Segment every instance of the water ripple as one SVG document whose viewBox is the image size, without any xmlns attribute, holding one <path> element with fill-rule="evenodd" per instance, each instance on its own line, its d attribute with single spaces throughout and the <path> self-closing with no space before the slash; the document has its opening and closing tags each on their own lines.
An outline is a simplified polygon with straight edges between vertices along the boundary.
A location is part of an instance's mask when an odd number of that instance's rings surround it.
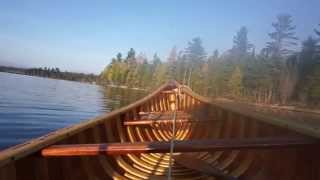
<svg viewBox="0 0 320 180">
<path fill-rule="evenodd" d="M 8 147 L 45 134 L 60 128 L 71 125 L 113 110 L 136 100 L 145 95 L 145 92 L 113 88 L 107 88 L 99 86 L 69 81 L 48 79 L 42 78 L 3 73 L 0 73 L 0 149 Z"/>
</svg>

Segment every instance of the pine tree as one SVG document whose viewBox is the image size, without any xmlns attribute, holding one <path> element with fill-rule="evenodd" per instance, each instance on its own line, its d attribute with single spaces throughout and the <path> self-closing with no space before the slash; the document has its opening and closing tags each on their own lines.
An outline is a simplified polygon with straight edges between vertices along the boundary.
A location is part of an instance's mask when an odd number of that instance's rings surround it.
<svg viewBox="0 0 320 180">
<path fill-rule="evenodd" d="M 308 61 L 305 62 L 305 64 L 304 68 L 305 68 L 304 72 L 308 72 L 304 75 L 307 76 L 303 87 L 306 87 L 302 90 L 308 90 L 308 92 L 307 101 L 311 103 L 316 105 L 320 105 L 320 47 L 318 44 L 319 41 L 315 39 L 311 38 L 310 38 L 302 45 L 305 45 L 303 49 L 305 53 L 304 54 L 308 55 Z M 320 31 L 316 29 L 314 30 L 315 34 L 319 37 L 317 38 L 320 39 Z"/>
<path fill-rule="evenodd" d="M 239 56 L 243 56 L 247 54 L 250 49 L 252 49 L 253 45 L 249 43 L 248 38 L 248 31 L 246 27 L 244 25 L 243 28 L 242 26 L 238 32 L 237 33 L 235 37 L 234 35 L 233 42 L 234 44 L 232 50 L 235 55 Z"/>
<path fill-rule="evenodd" d="M 193 64 L 194 65 L 200 63 L 201 63 L 205 60 L 206 56 L 205 50 L 204 49 L 202 45 L 202 41 L 198 36 L 197 38 L 193 38 L 191 42 L 188 42 L 188 46 L 185 50 L 185 52 L 184 52 L 188 59 L 189 63 Z"/>
<path fill-rule="evenodd" d="M 119 52 L 116 57 L 117 61 L 117 62 L 121 63 L 122 61 L 122 54 Z"/>
<path fill-rule="evenodd" d="M 286 103 L 288 99 L 292 96 L 292 92 L 296 82 L 297 66 L 296 68 L 297 63 L 296 62 L 297 58 L 295 57 L 293 52 L 292 47 L 296 45 L 297 38 L 295 35 L 295 27 L 292 23 L 292 19 L 290 15 L 285 14 L 277 15 L 277 21 L 271 24 L 276 31 L 268 34 L 272 41 L 267 43 L 267 47 L 263 50 L 264 54 L 263 55 L 269 59 L 271 67 L 270 72 L 272 72 L 274 93 L 276 97 L 277 96 L 281 103 Z"/>
<path fill-rule="evenodd" d="M 315 58 L 317 51 L 317 40 L 311 37 L 307 37 L 309 38 L 303 42 L 302 45 L 302 50 L 300 54 L 299 69 L 299 75 L 301 82 L 301 83 L 305 83 L 306 78 L 312 71 L 313 68 L 316 63 L 316 56 Z"/>
<path fill-rule="evenodd" d="M 195 87 L 199 86 L 197 84 L 202 76 L 201 71 L 201 69 L 204 63 L 205 63 L 206 55 L 205 51 L 202 45 L 202 40 L 198 37 L 193 39 L 192 40 L 192 41 L 188 43 L 188 47 L 184 50 L 186 51 L 184 52 L 187 64 L 187 68 L 186 81 L 189 86 L 197 88 Z"/>
<path fill-rule="evenodd" d="M 297 45 L 296 40 L 298 40 L 299 39 L 295 36 L 295 32 L 296 26 L 292 25 L 292 18 L 290 15 L 286 14 L 282 14 L 277 16 L 277 21 L 273 23 L 272 24 L 272 25 L 275 30 L 274 32 L 270 33 L 269 32 L 269 36 L 272 40 L 273 41 L 267 43 L 267 48 L 272 57 L 281 57 L 286 56 L 292 54 L 292 50 L 289 47 Z"/>
<path fill-rule="evenodd" d="M 177 51 L 176 47 L 173 47 L 171 51 L 170 52 L 168 59 L 168 69 L 169 67 L 168 71 L 168 75 L 170 79 L 175 79 L 176 81 L 178 77 L 177 76 Z"/>
<path fill-rule="evenodd" d="M 316 29 L 314 29 L 314 30 L 316 34 L 316 35 L 320 36 L 320 31 Z M 319 25 L 320 27 L 320 24 Z"/>
<path fill-rule="evenodd" d="M 317 43 L 316 48 L 317 46 L 316 51 L 317 55 L 319 55 L 320 53 L 320 45 L 318 45 L 318 43 L 320 40 L 320 30 L 314 29 L 315 34 L 317 35 L 317 40 L 316 38 Z M 320 24 L 319 25 L 320 27 Z"/>
<path fill-rule="evenodd" d="M 126 62 L 128 62 L 130 64 L 135 64 L 136 63 L 136 59 L 135 54 L 136 56 L 135 50 L 132 48 L 131 47 L 127 54 Z"/>
</svg>

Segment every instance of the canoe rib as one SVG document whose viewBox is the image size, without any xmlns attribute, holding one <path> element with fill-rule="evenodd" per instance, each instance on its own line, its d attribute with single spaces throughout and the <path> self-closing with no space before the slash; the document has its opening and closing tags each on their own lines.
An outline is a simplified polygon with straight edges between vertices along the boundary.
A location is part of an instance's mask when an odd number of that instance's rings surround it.
<svg viewBox="0 0 320 180">
<path fill-rule="evenodd" d="M 214 151 L 228 150 L 253 149 L 261 149 L 266 150 L 266 149 L 289 148 L 305 147 L 308 145 L 319 145 L 319 141 L 314 139 L 296 138 L 251 138 L 249 139 L 229 139 L 207 140 L 175 141 L 175 152 L 191 152 Z M 170 142 L 138 142 L 136 143 L 115 143 L 93 144 L 60 145 L 54 145 L 50 147 L 42 149 L 41 154 L 46 157 L 59 156 L 85 156 L 108 155 L 136 154 L 145 153 L 168 153 L 170 149 Z"/>
</svg>

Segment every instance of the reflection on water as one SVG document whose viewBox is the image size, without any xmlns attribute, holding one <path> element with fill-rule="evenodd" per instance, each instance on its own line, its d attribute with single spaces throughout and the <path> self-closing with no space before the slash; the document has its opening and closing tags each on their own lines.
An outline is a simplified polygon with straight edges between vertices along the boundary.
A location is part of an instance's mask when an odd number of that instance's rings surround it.
<svg viewBox="0 0 320 180">
<path fill-rule="evenodd" d="M 104 102 L 103 107 L 105 109 L 112 110 L 117 109 L 126 105 L 130 104 L 130 103 L 140 99 L 147 95 L 148 94 L 144 91 L 136 90 L 130 90 L 121 88 L 107 87 L 103 87 L 102 90 Z"/>
<path fill-rule="evenodd" d="M 117 88 L 107 88 L 95 85 L 59 80 L 48 79 L 36 77 L 17 75 L 14 74 L 0 73 L 0 149 L 23 142 L 32 138 L 40 136 L 56 129 L 71 125 L 90 118 L 94 117 L 125 105 L 138 99 L 146 95 L 143 91 L 130 90 Z"/>
</svg>

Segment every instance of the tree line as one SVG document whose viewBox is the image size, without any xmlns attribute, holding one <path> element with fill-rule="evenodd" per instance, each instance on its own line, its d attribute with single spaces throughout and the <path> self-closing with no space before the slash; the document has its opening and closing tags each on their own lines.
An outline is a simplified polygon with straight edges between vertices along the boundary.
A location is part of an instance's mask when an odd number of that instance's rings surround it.
<svg viewBox="0 0 320 180">
<path fill-rule="evenodd" d="M 0 66 L 0 72 L 5 72 L 9 73 L 22 74 L 26 75 L 43 77 L 50 78 L 68 80 L 72 81 L 87 82 L 92 83 L 97 81 L 98 77 L 97 75 L 92 74 L 78 73 L 65 71 L 63 72 L 58 68 L 57 67 L 53 68 L 43 67 L 45 68 L 39 67 L 41 68 L 21 68 L 4 66 Z"/>
<path fill-rule="evenodd" d="M 314 33 L 301 42 L 297 37 L 295 32 L 296 28 L 290 15 L 286 14 L 279 14 L 272 24 L 273 31 L 268 34 L 270 39 L 258 54 L 255 51 L 255 46 L 249 41 L 248 34 L 248 29 L 244 26 L 240 28 L 233 38 L 233 47 L 221 54 L 216 50 L 208 54 L 202 46 L 202 40 L 198 37 L 191 40 L 185 49 L 179 51 L 174 47 L 171 51 L 166 61 L 161 60 L 156 53 L 150 62 L 144 54 L 136 55 L 135 50 L 131 48 L 125 58 L 120 52 L 103 71 L 100 76 L 101 80 L 109 83 L 134 87 L 151 88 L 156 87 L 170 79 L 174 79 L 193 88 L 196 92 L 208 96 L 223 97 L 260 103 L 271 104 L 286 104 L 294 102 L 311 105 L 319 105 L 320 101 L 320 47 L 319 43 L 320 35 L 320 30 L 314 29 Z M 299 42 L 302 48 L 299 48 Z"/>
<path fill-rule="evenodd" d="M 67 80 L 74 81 L 85 82 L 89 82 L 91 83 L 96 82 L 97 78 L 97 76 L 93 74 L 78 73 L 65 71 L 64 72 L 60 71 L 60 69 L 56 67 L 54 68 L 50 68 L 46 67 L 42 68 L 41 67 L 39 68 L 31 68 L 27 69 L 24 71 L 26 75 L 37 76 L 50 78 Z"/>
</svg>

